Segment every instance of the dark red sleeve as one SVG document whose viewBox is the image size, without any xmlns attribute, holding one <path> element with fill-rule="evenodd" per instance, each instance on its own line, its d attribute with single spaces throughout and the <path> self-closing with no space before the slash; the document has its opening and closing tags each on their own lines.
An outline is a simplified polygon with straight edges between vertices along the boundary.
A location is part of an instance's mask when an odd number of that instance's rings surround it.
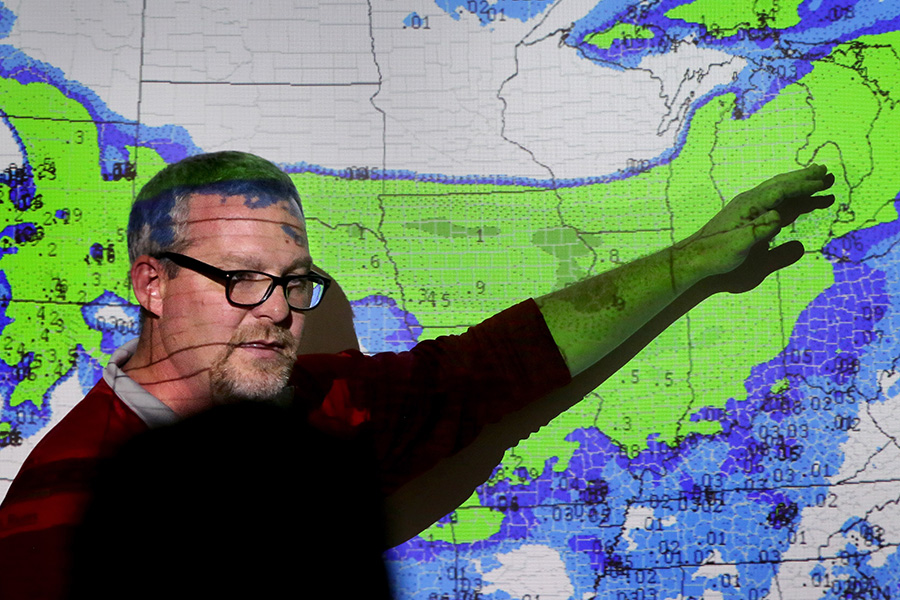
<svg viewBox="0 0 900 600">
<path fill-rule="evenodd" d="M 331 356 L 319 355 L 301 357 L 294 380 L 297 391 L 317 389 L 324 400 L 311 414 L 311 422 L 319 428 L 342 436 L 363 432 L 371 435 L 381 468 L 385 491 L 393 490 L 469 444 L 486 425 L 542 397 L 570 381 L 569 372 L 534 301 L 528 300 L 502 312 L 459 336 L 445 336 L 422 342 L 409 352 L 366 355 L 353 351 Z"/>
<path fill-rule="evenodd" d="M 0 598 L 7 600 L 31 599 L 50 600 L 62 597 L 70 561 L 69 545 L 74 528 L 80 520 L 90 497 L 91 483 L 99 461 L 112 453 L 126 440 L 147 429 L 141 420 L 117 398 L 102 378 L 82 402 L 75 406 L 62 421 L 41 440 L 26 460 L 0 507 Z"/>
</svg>

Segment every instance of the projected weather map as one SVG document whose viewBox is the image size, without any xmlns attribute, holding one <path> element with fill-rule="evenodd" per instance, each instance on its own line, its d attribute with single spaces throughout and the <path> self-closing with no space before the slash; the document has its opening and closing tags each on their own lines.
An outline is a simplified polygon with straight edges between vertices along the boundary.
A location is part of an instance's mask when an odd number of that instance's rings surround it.
<svg viewBox="0 0 900 600">
<path fill-rule="evenodd" d="M 800 219 L 777 239 L 803 241 L 806 255 L 746 294 L 716 294 L 680 318 L 585 399 L 519 444 L 460 507 L 385 556 L 398 599 L 742 600 L 900 597 L 900 313 L 900 223 L 896 205 L 900 188 L 900 3 L 884 0 L 599 0 L 337 0 L 331 3 L 146 0 L 5 0 L 0 6 L 0 426 L 2 495 L 30 449 L 95 384 L 114 349 L 136 335 L 138 311 L 127 280 L 126 221 L 133 195 L 160 167 L 196 153 L 228 149 L 255 151 L 290 172 L 302 196 L 315 263 L 337 278 L 350 303 L 361 349 L 370 352 L 404 350 L 425 339 L 458 332 L 507 307 L 660 249 L 691 235 L 733 196 L 778 173 L 819 162 L 836 175 L 834 206 Z"/>
</svg>

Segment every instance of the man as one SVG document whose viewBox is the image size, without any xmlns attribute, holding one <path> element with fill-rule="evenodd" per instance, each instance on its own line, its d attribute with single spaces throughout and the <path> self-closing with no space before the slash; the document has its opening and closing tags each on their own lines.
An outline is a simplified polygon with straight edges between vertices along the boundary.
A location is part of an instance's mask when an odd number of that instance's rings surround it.
<svg viewBox="0 0 900 600">
<path fill-rule="evenodd" d="M 281 398 L 306 407 L 308 423 L 331 436 L 351 438 L 363 430 L 370 436 L 384 494 L 394 490 L 469 443 L 484 425 L 541 398 L 609 353 L 683 292 L 705 278 L 740 267 L 752 249 L 764 246 L 795 215 L 832 203 L 833 197 L 812 197 L 834 183 L 824 167 L 816 166 L 778 176 L 735 198 L 699 232 L 666 250 L 500 313 L 465 334 L 422 343 L 409 353 L 365 356 L 353 351 L 333 356 L 296 356 L 307 310 L 314 309 L 327 289 L 328 280 L 313 273 L 300 199 L 290 179 L 270 163 L 250 154 L 227 152 L 191 157 L 164 169 L 142 189 L 133 207 L 128 229 L 132 286 L 143 313 L 140 339 L 117 351 L 98 386 L 39 444 L 23 466 L 0 510 L 0 597 L 57 597 L 65 587 L 70 534 L 84 513 L 96 464 L 138 433 L 236 400 L 267 401 Z M 782 264 L 798 259 L 803 248 L 796 243 L 774 250 Z"/>
</svg>

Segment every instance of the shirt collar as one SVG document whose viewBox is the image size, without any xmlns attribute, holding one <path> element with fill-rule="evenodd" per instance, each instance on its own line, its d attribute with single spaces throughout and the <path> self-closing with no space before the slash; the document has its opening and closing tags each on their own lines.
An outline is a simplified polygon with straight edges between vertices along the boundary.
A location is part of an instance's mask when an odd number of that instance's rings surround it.
<svg viewBox="0 0 900 600">
<path fill-rule="evenodd" d="M 151 428 L 172 424 L 178 421 L 179 417 L 174 411 L 128 376 L 121 368 L 131 357 L 136 351 L 138 339 L 136 338 L 123 345 L 114 352 L 107 366 L 104 371 L 103 378 L 117 396 L 144 421 L 147 426 Z"/>
</svg>

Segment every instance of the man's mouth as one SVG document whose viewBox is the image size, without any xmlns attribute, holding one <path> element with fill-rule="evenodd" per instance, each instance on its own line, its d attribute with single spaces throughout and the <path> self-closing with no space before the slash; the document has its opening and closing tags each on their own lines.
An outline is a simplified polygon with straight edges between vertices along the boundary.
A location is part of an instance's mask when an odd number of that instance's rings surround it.
<svg viewBox="0 0 900 600">
<path fill-rule="evenodd" d="M 249 351 L 255 354 L 268 354 L 270 353 L 285 354 L 285 346 L 283 343 L 275 341 L 259 340 L 251 340 L 236 344 L 235 346 Z"/>
</svg>

